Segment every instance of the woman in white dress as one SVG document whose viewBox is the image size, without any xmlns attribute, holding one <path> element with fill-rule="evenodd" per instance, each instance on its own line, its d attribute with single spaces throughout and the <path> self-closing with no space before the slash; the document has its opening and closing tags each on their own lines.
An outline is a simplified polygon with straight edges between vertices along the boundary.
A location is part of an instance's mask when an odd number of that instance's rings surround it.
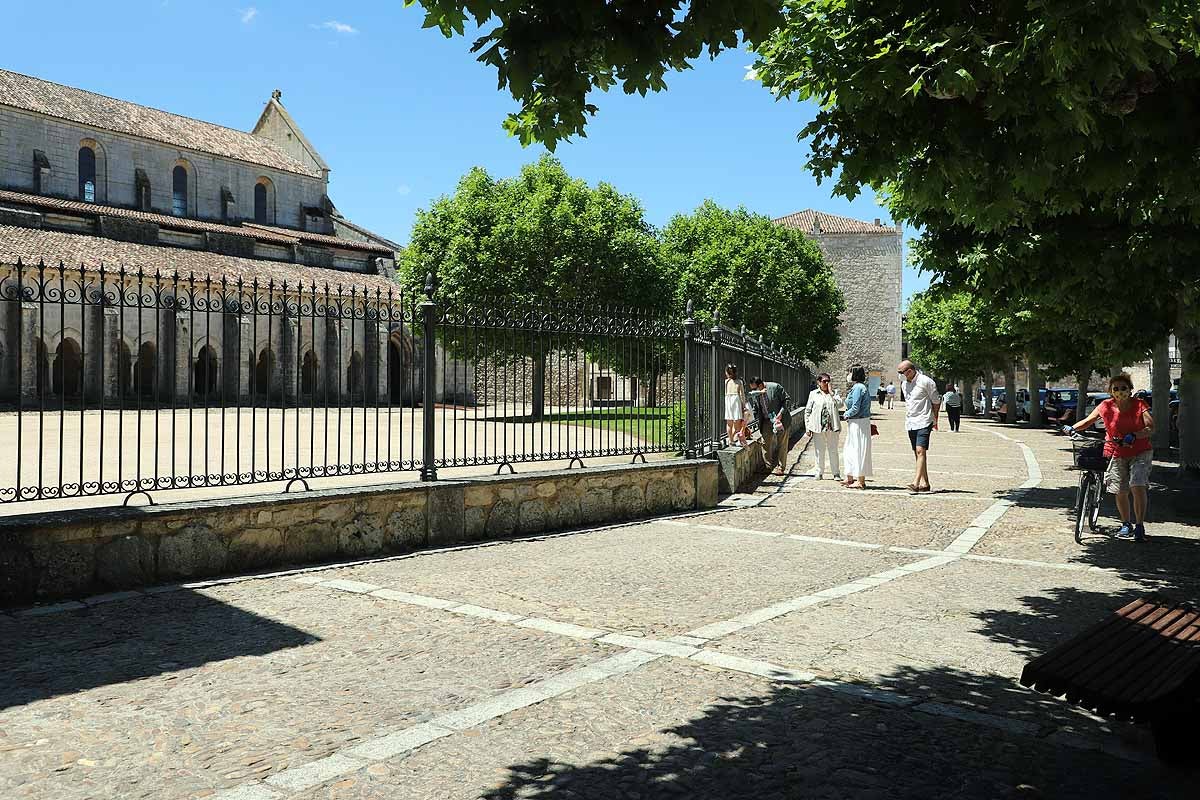
<svg viewBox="0 0 1200 800">
<path fill-rule="evenodd" d="M 844 409 L 839 398 L 831 391 L 831 378 L 829 374 L 823 373 L 817 376 L 817 391 L 811 391 L 804 412 L 805 430 L 813 439 L 817 464 L 817 480 L 824 479 L 826 461 L 828 461 L 835 479 L 841 480 L 841 470 L 839 464 L 838 443 L 840 426 L 840 413 Z"/>
<path fill-rule="evenodd" d="M 738 371 L 736 365 L 728 364 L 725 370 L 725 401 L 724 416 L 727 429 L 728 444 L 741 446 L 746 442 L 744 413 L 747 406 L 747 396 L 744 382 L 738 378 Z"/>
<path fill-rule="evenodd" d="M 846 397 L 844 419 L 847 424 L 847 436 L 843 457 L 843 462 L 846 478 L 844 484 L 847 488 L 866 489 L 866 479 L 873 476 L 871 461 L 871 399 L 865 384 L 866 375 L 864 367 L 856 365 L 851 370 L 847 380 L 853 385 Z"/>
</svg>

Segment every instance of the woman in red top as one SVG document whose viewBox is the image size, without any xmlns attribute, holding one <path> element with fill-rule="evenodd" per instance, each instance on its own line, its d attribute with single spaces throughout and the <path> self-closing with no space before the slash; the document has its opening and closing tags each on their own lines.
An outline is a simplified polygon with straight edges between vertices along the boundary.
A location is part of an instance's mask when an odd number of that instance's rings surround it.
<svg viewBox="0 0 1200 800">
<path fill-rule="evenodd" d="M 1122 538 L 1132 537 L 1139 542 L 1145 540 L 1144 520 L 1147 504 L 1147 490 L 1152 462 L 1152 446 L 1151 439 L 1154 423 L 1149 406 L 1143 399 L 1132 397 L 1133 383 L 1128 373 L 1110 377 L 1108 389 L 1112 396 L 1098 404 L 1089 417 L 1068 428 L 1076 431 L 1089 429 L 1098 419 L 1103 420 L 1106 436 L 1104 455 L 1111 459 L 1105 478 L 1105 484 L 1109 492 L 1114 493 L 1123 524 L 1117 535 Z M 1130 515 L 1130 493 L 1133 498 L 1133 516 Z"/>
</svg>

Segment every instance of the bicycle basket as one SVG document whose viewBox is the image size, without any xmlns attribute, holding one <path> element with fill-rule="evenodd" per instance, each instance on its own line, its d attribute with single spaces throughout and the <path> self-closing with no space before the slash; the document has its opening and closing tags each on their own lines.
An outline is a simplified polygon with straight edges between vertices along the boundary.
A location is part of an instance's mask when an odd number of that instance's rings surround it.
<svg viewBox="0 0 1200 800">
<path fill-rule="evenodd" d="M 1108 460 L 1103 454 L 1104 446 L 1103 442 L 1090 442 L 1086 444 L 1074 444 L 1073 453 L 1075 466 L 1079 469 L 1095 471 L 1104 471 L 1108 465 Z"/>
</svg>

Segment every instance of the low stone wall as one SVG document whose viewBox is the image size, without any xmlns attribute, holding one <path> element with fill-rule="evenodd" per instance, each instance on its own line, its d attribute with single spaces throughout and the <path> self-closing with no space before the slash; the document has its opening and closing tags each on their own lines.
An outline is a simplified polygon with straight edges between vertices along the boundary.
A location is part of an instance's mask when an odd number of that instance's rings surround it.
<svg viewBox="0 0 1200 800">
<path fill-rule="evenodd" d="M 425 547 L 548 531 L 716 506 L 718 492 L 717 463 L 710 460 L 674 460 L 645 464 L 608 466 L 428 483 L 411 483 L 145 507 L 92 509 L 0 518 L 0 606 L 19 605 L 166 582 L 248 572 L 261 568 L 403 552 Z"/>
<path fill-rule="evenodd" d="M 746 447 L 727 447 L 717 452 L 719 488 L 720 494 L 729 494 L 748 489 L 757 475 L 766 474 L 768 467 L 764 458 L 764 447 L 761 439 L 757 434 Z M 799 410 L 793 414 L 789 441 L 794 443 L 804 430 L 803 413 Z"/>
</svg>

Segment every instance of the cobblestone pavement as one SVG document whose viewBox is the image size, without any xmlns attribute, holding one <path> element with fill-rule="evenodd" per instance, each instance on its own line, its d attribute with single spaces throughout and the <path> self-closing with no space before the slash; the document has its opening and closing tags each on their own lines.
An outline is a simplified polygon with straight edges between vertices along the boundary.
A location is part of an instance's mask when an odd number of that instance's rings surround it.
<svg viewBox="0 0 1200 800">
<path fill-rule="evenodd" d="M 769 478 L 752 494 L 714 512 L 355 563 L 95 598 L 84 605 L 0 614 L 0 798 L 210 798 L 250 800 L 353 798 L 1081 798 L 1194 798 L 1199 774 L 1159 767 L 1144 729 L 1095 717 L 1018 686 L 1023 663 L 1137 593 L 1158 589 L 1186 599 L 1200 596 L 1200 533 L 1189 493 L 1168 483 L 1154 488 L 1149 543 L 1139 546 L 1100 535 L 1075 545 L 1067 509 L 1075 480 L 1065 442 L 1052 434 L 967 421 L 961 434 L 934 434 L 931 496 L 908 495 L 911 461 L 898 410 L 881 414 L 873 488 L 864 493 L 813 480 L 807 453 L 786 479 Z"/>
</svg>

